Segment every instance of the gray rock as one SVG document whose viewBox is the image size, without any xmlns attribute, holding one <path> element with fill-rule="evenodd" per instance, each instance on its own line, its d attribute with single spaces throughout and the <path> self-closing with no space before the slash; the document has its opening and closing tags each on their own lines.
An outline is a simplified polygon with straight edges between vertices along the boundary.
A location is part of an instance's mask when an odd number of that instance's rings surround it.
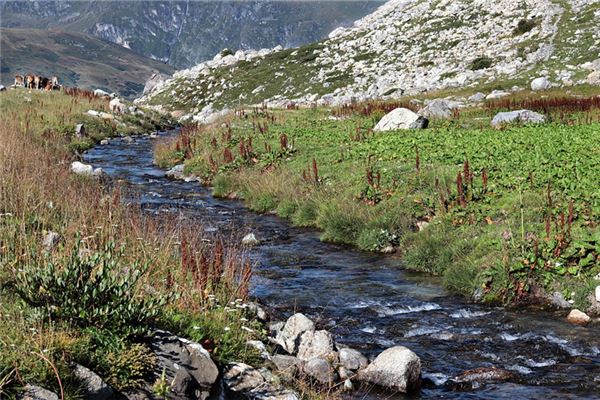
<svg viewBox="0 0 600 400">
<path fill-rule="evenodd" d="M 511 372 L 500 368 L 493 367 L 491 368 L 479 368 L 463 372 L 452 379 L 452 381 L 462 383 L 480 382 L 491 381 L 504 381 L 512 378 L 515 375 Z"/>
<path fill-rule="evenodd" d="M 589 74 L 586 78 L 586 82 L 591 85 L 600 85 L 600 70 L 596 71 L 594 71 Z"/>
<path fill-rule="evenodd" d="M 219 371 L 206 350 L 199 344 L 173 335 L 168 332 L 156 330 L 150 343 L 150 347 L 156 356 L 157 364 L 155 374 L 158 378 L 164 370 L 167 382 L 176 382 L 177 386 L 170 389 L 179 397 L 188 398 L 198 391 L 208 394 L 219 376 Z"/>
<path fill-rule="evenodd" d="M 259 352 L 260 352 L 261 357 L 265 359 L 270 359 L 271 357 L 265 345 L 262 341 L 258 340 L 250 340 L 246 342 L 247 345 L 254 348 L 255 349 Z"/>
<path fill-rule="evenodd" d="M 150 93 L 163 87 L 165 83 L 170 77 L 164 74 L 159 73 L 155 73 L 146 81 L 143 92 L 143 95 L 146 95 Z"/>
<path fill-rule="evenodd" d="M 360 369 L 365 368 L 368 364 L 368 359 L 358 351 L 350 348 L 343 348 L 339 350 L 339 360 L 341 365 L 351 371 L 356 371 Z"/>
<path fill-rule="evenodd" d="M 287 355 L 278 355 L 280 354 L 272 356 L 271 360 L 277 369 L 282 378 L 289 381 L 296 377 L 302 371 L 304 363 L 303 361 L 296 357 Z"/>
<path fill-rule="evenodd" d="M 352 381 L 349 379 L 345 379 L 343 387 L 345 391 L 352 391 L 354 387 L 353 386 Z"/>
<path fill-rule="evenodd" d="M 335 370 L 332 366 L 327 360 L 320 358 L 313 358 L 305 364 L 303 370 L 305 374 L 314 379 L 321 384 L 326 385 L 330 385 L 334 383 L 337 379 L 337 374 Z"/>
<path fill-rule="evenodd" d="M 536 91 L 550 89 L 551 85 L 550 81 L 545 77 L 539 77 L 533 80 L 532 81 L 530 85 L 531 89 L 531 90 Z"/>
<path fill-rule="evenodd" d="M 551 304 L 558 308 L 571 308 L 572 306 L 569 302 L 565 300 L 561 292 L 554 292 L 550 297 L 549 295 L 549 300 Z"/>
<path fill-rule="evenodd" d="M 74 376 L 83 384 L 83 388 L 85 391 L 85 398 L 92 400 L 104 400 L 110 398 L 114 395 L 113 389 L 102 380 L 96 373 L 81 365 L 75 364 L 73 371 Z"/>
<path fill-rule="evenodd" d="M 503 91 L 499 90 L 495 90 L 493 91 L 485 97 L 485 99 L 490 100 L 492 100 L 508 96 L 510 95 L 510 93 Z"/>
<path fill-rule="evenodd" d="M 491 123 L 492 127 L 500 127 L 504 125 L 513 123 L 532 124 L 536 124 L 543 123 L 547 120 L 544 115 L 528 110 L 516 110 L 518 111 L 501 112 L 496 114 L 493 119 Z"/>
<path fill-rule="evenodd" d="M 256 389 L 265 384 L 265 380 L 259 371 L 248 365 L 243 363 L 232 363 L 227 366 L 223 376 L 223 380 L 227 388 L 235 392 L 248 392 Z"/>
<path fill-rule="evenodd" d="M 297 313 L 288 318 L 278 337 L 276 337 L 277 342 L 282 346 L 282 348 L 290 354 L 296 354 L 298 347 L 300 337 L 304 332 L 316 330 L 313 322 L 303 314 Z"/>
<path fill-rule="evenodd" d="M 306 361 L 315 358 L 321 358 L 331 360 L 337 358 L 334 341 L 332 336 L 329 332 L 324 330 L 314 331 L 309 330 L 303 333 L 300 338 L 300 342 L 297 355 L 299 359 Z"/>
<path fill-rule="evenodd" d="M 479 102 L 483 101 L 486 97 L 486 96 L 484 93 L 478 92 L 468 98 L 469 101 L 472 102 Z"/>
<path fill-rule="evenodd" d="M 180 164 L 173 167 L 166 172 L 165 175 L 167 178 L 172 179 L 180 180 L 184 179 L 184 164 Z"/>
<path fill-rule="evenodd" d="M 133 137 L 129 136 L 125 136 L 123 139 L 124 142 L 130 144 L 134 143 L 134 141 L 135 141 Z"/>
<path fill-rule="evenodd" d="M 42 245 L 47 252 L 52 252 L 60 240 L 60 235 L 57 233 L 52 231 L 48 231 L 44 237 L 43 240 Z"/>
<path fill-rule="evenodd" d="M 408 348 L 401 346 L 395 346 L 384 351 L 366 368 L 359 372 L 358 376 L 361 381 L 368 382 L 386 388 L 396 390 L 400 392 L 408 392 L 417 389 L 420 385 L 421 363 L 419 357 Z"/>
<path fill-rule="evenodd" d="M 75 128 L 75 133 L 76 137 L 81 138 L 87 137 L 87 133 L 84 124 L 77 124 Z"/>
<path fill-rule="evenodd" d="M 428 122 L 425 118 L 421 117 L 409 109 L 403 108 L 397 108 L 384 116 L 377 124 L 374 129 L 374 131 L 384 131 L 404 129 L 419 129 L 427 126 Z"/>
<path fill-rule="evenodd" d="M 242 245 L 247 246 L 249 247 L 258 245 L 260 242 L 256 237 L 254 233 L 249 233 L 243 237 L 242 242 L 241 240 Z"/>
<path fill-rule="evenodd" d="M 448 100 L 440 99 L 434 99 L 428 103 L 424 108 L 420 110 L 419 114 L 428 118 L 433 119 L 447 119 L 451 117 L 453 108 Z"/>
<path fill-rule="evenodd" d="M 22 391 L 21 395 L 17 397 L 22 400 L 58 400 L 59 398 L 57 394 L 41 387 L 33 385 L 27 384 L 24 388 L 23 393 Z"/>
<path fill-rule="evenodd" d="M 253 313 L 260 322 L 265 322 L 269 320 L 269 318 L 267 312 L 259 304 L 252 302 L 248 304 L 248 310 Z"/>
</svg>

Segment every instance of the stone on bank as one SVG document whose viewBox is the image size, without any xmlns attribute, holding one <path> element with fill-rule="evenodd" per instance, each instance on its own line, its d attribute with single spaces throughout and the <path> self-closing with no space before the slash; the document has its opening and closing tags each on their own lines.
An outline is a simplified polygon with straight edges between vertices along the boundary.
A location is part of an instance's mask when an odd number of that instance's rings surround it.
<svg viewBox="0 0 600 400">
<path fill-rule="evenodd" d="M 409 129 L 423 129 L 427 128 L 429 122 L 427 118 L 420 116 L 407 108 L 397 108 L 384 116 L 377 124 L 374 128 L 374 131 L 404 130 Z"/>
<path fill-rule="evenodd" d="M 371 383 L 381 387 L 390 389 L 405 393 L 418 389 L 420 387 L 421 375 L 421 362 L 419 357 L 408 348 L 401 346 L 394 346 L 380 353 L 372 363 L 358 374 L 359 380 Z"/>
</svg>

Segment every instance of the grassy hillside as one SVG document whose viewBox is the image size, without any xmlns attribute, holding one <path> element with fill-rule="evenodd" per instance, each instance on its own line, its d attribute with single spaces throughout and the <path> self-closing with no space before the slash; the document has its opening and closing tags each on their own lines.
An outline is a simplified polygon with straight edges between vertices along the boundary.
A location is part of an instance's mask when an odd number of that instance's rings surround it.
<svg viewBox="0 0 600 400">
<path fill-rule="evenodd" d="M 47 76 L 57 75 L 63 85 L 87 88 L 99 88 L 111 92 L 116 92 L 126 97 L 132 97 L 141 93 L 145 82 L 153 73 L 158 72 L 169 74 L 173 73 L 173 68 L 167 65 L 138 55 L 122 47 L 98 39 L 90 35 L 52 30 L 16 29 L 0 29 L 2 56 L 0 62 L 0 79 L 3 85 L 12 84 L 15 74 L 31 72 Z"/>
<path fill-rule="evenodd" d="M 275 212 L 301 226 L 315 226 L 322 230 L 323 240 L 353 244 L 365 250 L 404 253 L 407 268 L 442 275 L 448 288 L 469 296 L 476 292 L 489 301 L 521 302 L 540 298 L 557 290 L 581 307 L 587 308 L 600 266 L 600 170 L 600 148 L 598 88 L 578 87 L 568 96 L 564 91 L 526 92 L 502 100 L 462 109 L 448 120 L 433 119 L 428 130 L 376 132 L 372 129 L 385 112 L 400 106 L 415 107 L 409 101 L 390 103 L 373 102 L 330 109 L 269 110 L 257 108 L 236 113 L 211 125 L 183 132 L 180 141 L 157 147 L 156 159 L 160 164 L 185 163 L 186 170 L 213 185 L 216 196 L 241 196 L 252 209 L 261 212 Z M 490 118 L 500 110 L 530 108 L 545 113 L 549 123 L 537 126 L 512 126 L 499 130 L 489 128 Z"/>
</svg>

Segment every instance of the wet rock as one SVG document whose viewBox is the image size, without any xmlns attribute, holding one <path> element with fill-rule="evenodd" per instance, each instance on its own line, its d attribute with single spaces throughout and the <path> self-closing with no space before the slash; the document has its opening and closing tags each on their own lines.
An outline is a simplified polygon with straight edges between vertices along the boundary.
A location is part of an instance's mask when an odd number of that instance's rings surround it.
<svg viewBox="0 0 600 400">
<path fill-rule="evenodd" d="M 135 141 L 133 137 L 129 136 L 125 136 L 123 139 L 124 142 L 130 144 L 134 143 L 134 141 Z"/>
<path fill-rule="evenodd" d="M 315 358 L 321 358 L 329 360 L 337 359 L 337 355 L 333 338 L 329 332 L 324 330 L 314 331 L 310 330 L 303 333 L 300 338 L 300 342 L 297 355 L 299 359 L 306 361 Z"/>
<path fill-rule="evenodd" d="M 24 389 L 20 396 L 18 396 L 18 399 L 25 400 L 58 400 L 59 396 L 53 392 L 38 386 L 27 384 Z"/>
<path fill-rule="evenodd" d="M 109 144 L 109 140 L 108 139 L 104 139 L 100 141 L 100 145 L 107 145 Z"/>
<path fill-rule="evenodd" d="M 184 179 L 184 164 L 180 164 L 175 166 L 168 170 L 165 174 L 166 177 L 170 179 L 174 179 L 179 180 Z"/>
<path fill-rule="evenodd" d="M 114 394 L 113 389 L 102 380 L 96 373 L 81 365 L 75 364 L 73 371 L 74 376 L 83 384 L 83 388 L 85 391 L 85 398 L 92 400 L 103 400 L 111 398 Z"/>
<path fill-rule="evenodd" d="M 250 246 L 255 246 L 259 244 L 260 242 L 256 237 L 254 233 L 250 233 L 246 235 L 245 235 L 242 240 L 242 245 L 252 247 Z"/>
<path fill-rule="evenodd" d="M 339 350 L 339 361 L 341 365 L 351 371 L 356 371 L 363 368 L 367 367 L 368 363 L 368 359 L 362 354 L 358 351 L 350 348 L 343 348 Z"/>
<path fill-rule="evenodd" d="M 333 384 L 337 379 L 337 374 L 335 370 L 332 366 L 330 362 L 324 359 L 320 358 L 313 358 L 305 364 L 303 370 L 305 374 L 314 379 L 321 384 L 326 385 Z"/>
<path fill-rule="evenodd" d="M 358 377 L 361 381 L 368 382 L 386 388 L 396 390 L 400 392 L 408 392 L 417 389 L 420 385 L 421 363 L 420 358 L 408 348 L 401 346 L 395 346 L 384 351 L 366 368 L 359 372 Z"/>
<path fill-rule="evenodd" d="M 76 161 L 71 163 L 71 171 L 76 174 L 78 175 L 91 176 L 93 175 L 93 170 L 94 170 L 92 166 L 88 164 L 84 164 L 78 161 Z"/>
<path fill-rule="evenodd" d="M 403 108 L 397 108 L 384 116 L 377 124 L 374 129 L 374 131 L 386 131 L 404 129 L 425 129 L 428 125 L 428 120 L 425 118 L 418 115 L 409 109 Z"/>
<path fill-rule="evenodd" d="M 550 89 L 551 85 L 550 81 L 545 77 L 539 77 L 533 80 L 532 80 L 530 85 L 531 89 L 531 90 L 536 91 Z"/>
<path fill-rule="evenodd" d="M 558 308 L 571 308 L 572 306 L 569 302 L 565 300 L 561 292 L 554 292 L 550 297 L 549 295 L 549 300 L 551 304 Z"/>
<path fill-rule="evenodd" d="M 478 302 L 480 302 L 483 298 L 484 293 L 482 288 L 476 288 L 473 293 L 472 297 L 473 301 Z"/>
<path fill-rule="evenodd" d="M 515 123 L 528 124 L 536 124 L 543 123 L 547 120 L 544 115 L 528 110 L 516 110 L 518 111 L 501 112 L 496 114 L 493 119 L 491 123 L 492 126 L 497 128 L 507 124 Z"/>
<path fill-rule="evenodd" d="M 223 376 L 223 380 L 227 388 L 235 392 L 248 392 L 256 389 L 265 384 L 265 380 L 258 370 L 244 363 L 232 363 L 227 366 Z"/>
<path fill-rule="evenodd" d="M 504 369 L 492 367 L 490 368 L 479 368 L 465 371 L 453 378 L 452 377 L 452 381 L 459 383 L 471 383 L 475 382 L 496 381 L 505 381 L 513 378 L 514 374 L 511 372 Z"/>
<path fill-rule="evenodd" d="M 568 314 L 567 319 L 570 323 L 580 325 L 584 325 L 588 324 L 591 320 L 591 319 L 588 315 L 577 309 L 574 309 Z"/>
<path fill-rule="evenodd" d="M 303 361 L 296 357 L 287 355 L 273 355 L 271 360 L 277 369 L 282 378 L 289 381 L 296 377 L 302 371 L 304 363 Z"/>
<path fill-rule="evenodd" d="M 52 252 L 56 246 L 57 246 L 60 241 L 60 235 L 57 233 L 52 231 L 48 231 L 45 235 L 43 239 L 42 245 L 47 252 Z"/>
<path fill-rule="evenodd" d="M 303 314 L 297 313 L 289 317 L 276 339 L 277 343 L 279 343 L 284 350 L 291 354 L 296 354 L 298 347 L 300 337 L 304 332 L 316 330 L 313 322 Z"/>
<path fill-rule="evenodd" d="M 381 248 L 380 252 L 383 254 L 391 254 L 395 252 L 395 248 L 391 245 L 384 246 L 386 247 Z"/>
<path fill-rule="evenodd" d="M 77 138 L 82 138 L 87 137 L 87 133 L 84 124 L 77 124 L 75 128 L 75 134 Z"/>
</svg>

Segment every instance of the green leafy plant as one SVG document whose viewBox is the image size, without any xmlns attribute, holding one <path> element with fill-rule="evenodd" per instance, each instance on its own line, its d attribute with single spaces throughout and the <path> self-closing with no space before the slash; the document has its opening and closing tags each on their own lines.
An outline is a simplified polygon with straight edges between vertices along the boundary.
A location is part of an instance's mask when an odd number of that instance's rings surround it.
<svg viewBox="0 0 600 400">
<path fill-rule="evenodd" d="M 103 250 L 90 256 L 80 255 L 81 243 L 78 239 L 70 256 L 59 264 L 47 259 L 45 265 L 36 263 L 27 266 L 17 276 L 16 289 L 21 298 L 32 307 L 45 308 L 53 319 L 66 321 L 76 326 L 87 327 L 107 328 L 130 334 L 139 334 L 145 332 L 152 321 L 158 316 L 160 309 L 167 301 L 166 297 L 150 297 L 138 298 L 135 294 L 135 288 L 146 267 L 135 264 L 128 266 L 122 265 L 121 259 L 124 249 L 115 249 L 114 243 L 107 244 Z"/>
<path fill-rule="evenodd" d="M 486 69 L 492 66 L 493 62 L 491 58 L 484 56 L 480 57 L 478 57 L 473 60 L 471 64 L 470 69 L 475 71 L 476 70 Z"/>
</svg>

